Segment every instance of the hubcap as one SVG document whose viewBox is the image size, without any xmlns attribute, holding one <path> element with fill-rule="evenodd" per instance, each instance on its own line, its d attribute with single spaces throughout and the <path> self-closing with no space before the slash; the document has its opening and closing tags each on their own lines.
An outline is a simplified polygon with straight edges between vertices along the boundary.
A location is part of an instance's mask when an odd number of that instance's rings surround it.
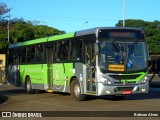
<svg viewBox="0 0 160 120">
<path fill-rule="evenodd" d="M 26 86 L 27 88 L 27 90 L 30 90 L 30 85 L 28 81 Z"/>
<path fill-rule="evenodd" d="M 77 84 L 74 88 L 74 93 L 77 98 L 80 94 L 80 88 Z"/>
</svg>

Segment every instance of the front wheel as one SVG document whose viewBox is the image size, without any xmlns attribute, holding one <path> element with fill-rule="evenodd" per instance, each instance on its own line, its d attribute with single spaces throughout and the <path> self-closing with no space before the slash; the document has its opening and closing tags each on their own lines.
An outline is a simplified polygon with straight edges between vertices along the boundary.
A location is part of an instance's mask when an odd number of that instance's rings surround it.
<svg viewBox="0 0 160 120">
<path fill-rule="evenodd" d="M 77 100 L 78 101 L 84 101 L 86 99 L 86 95 L 82 94 L 81 93 L 80 85 L 78 80 L 73 80 L 71 83 L 71 96 Z"/>
</svg>

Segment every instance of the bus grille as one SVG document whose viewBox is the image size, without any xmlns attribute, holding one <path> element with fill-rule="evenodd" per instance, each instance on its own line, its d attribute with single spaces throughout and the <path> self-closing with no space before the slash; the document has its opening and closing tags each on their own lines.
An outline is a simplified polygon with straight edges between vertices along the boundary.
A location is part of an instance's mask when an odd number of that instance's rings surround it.
<svg viewBox="0 0 160 120">
<path fill-rule="evenodd" d="M 140 75 L 141 77 L 141 74 L 138 74 L 134 75 L 108 75 L 111 77 L 118 80 L 123 80 L 128 79 L 126 80 L 133 79 L 137 79 Z"/>
</svg>

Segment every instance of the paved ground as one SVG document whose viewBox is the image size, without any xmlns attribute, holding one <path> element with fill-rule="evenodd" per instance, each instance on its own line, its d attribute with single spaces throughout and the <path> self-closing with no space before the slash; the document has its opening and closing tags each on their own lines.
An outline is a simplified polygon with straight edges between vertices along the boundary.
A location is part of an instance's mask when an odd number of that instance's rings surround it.
<svg viewBox="0 0 160 120">
<path fill-rule="evenodd" d="M 152 76 L 152 79 L 150 81 L 150 87 L 155 88 L 160 88 L 160 76 L 157 74 L 153 75 L 155 74 L 150 75 Z"/>
<path fill-rule="evenodd" d="M 160 86 L 154 83 L 156 82 L 160 83 L 159 78 L 159 76 L 154 76 L 154 79 L 152 79 L 150 91 L 148 94 L 141 94 L 126 96 L 123 100 L 117 101 L 113 100 L 111 96 L 103 96 L 99 97 L 91 96 L 88 97 L 87 101 L 80 102 L 73 100 L 69 94 L 61 93 L 47 93 L 43 92 L 39 94 L 27 94 L 23 88 L 19 88 L 6 84 L 0 85 L 0 110 L 1 112 L 8 111 L 16 111 L 20 112 L 25 111 L 34 111 L 42 112 L 44 115 L 45 113 L 41 111 L 47 111 L 47 115 L 51 111 L 50 116 L 53 116 L 57 114 L 63 116 L 61 117 L 52 117 L 54 118 L 49 117 L 44 119 L 61 119 L 66 120 L 75 119 L 82 120 L 86 119 L 89 120 L 93 119 L 96 120 L 98 119 L 103 120 L 107 119 L 108 120 L 135 120 L 139 119 L 148 120 L 158 120 L 160 117 Z M 127 117 L 127 115 L 131 113 L 127 112 L 128 111 L 149 111 L 153 112 L 154 111 L 158 111 L 158 113 L 159 117 Z M 63 117 L 69 115 L 73 115 L 79 114 L 77 116 L 83 115 L 92 114 L 96 116 L 97 112 L 93 112 L 91 113 L 87 111 L 104 111 L 102 116 L 100 117 Z M 114 114 L 115 117 L 106 117 L 107 115 L 105 114 L 110 114 L 108 115 Z M 70 112 L 67 113 L 66 111 L 81 111 L 80 113 Z M 109 113 L 106 111 L 119 111 L 115 113 L 110 113 Z M 116 117 L 116 115 L 120 116 L 121 115 L 125 115 L 126 113 L 126 117 Z M 65 111 L 65 113 L 63 112 L 54 113 L 58 111 Z M 15 118 L 16 120 L 22 118 Z M 102 112 L 98 112 L 99 115 Z M 5 118 L 0 118 L 0 120 L 3 119 Z M 120 113 L 122 112 L 120 111 L 126 111 L 124 112 Z M 15 119 L 13 118 L 8 118 L 11 119 Z"/>
<path fill-rule="evenodd" d="M 157 75 L 155 75 L 152 80 L 150 86 L 150 92 L 147 94 L 140 94 L 127 96 L 122 100 L 118 101 L 114 101 L 111 96 L 103 96 L 99 97 L 91 96 L 88 97 L 87 101 L 80 102 L 73 100 L 69 94 L 61 93 L 47 93 L 43 92 L 39 94 L 27 94 L 23 88 L 14 87 L 14 86 L 7 84 L 0 84 L 0 114 L 5 111 L 10 112 L 17 112 L 22 114 L 22 112 L 29 112 L 34 111 L 39 112 L 43 115 L 49 116 L 48 117 L 44 119 L 55 119 L 68 120 L 72 119 L 82 120 L 86 119 L 90 120 L 92 119 L 96 120 L 99 119 L 103 120 L 107 119 L 112 120 L 128 120 L 126 119 L 133 120 L 156 120 L 160 119 L 160 77 Z M 132 117 L 135 111 L 136 114 L 143 113 L 145 110 L 146 111 L 148 115 L 148 113 L 158 114 L 159 117 Z M 1 116 L 0 120 L 3 119 L 23 119 L 21 118 L 2 118 Z M 115 112 L 108 112 L 106 111 L 117 111 Z M 109 116 L 116 116 L 114 117 L 107 117 Z M 82 111 L 80 112 L 74 112 L 76 111 Z M 154 112 L 158 110 L 158 113 Z M 86 117 L 87 115 L 91 117 Z M 132 111 L 133 112 L 128 112 L 128 111 Z M 70 116 L 71 117 L 66 117 L 66 116 Z M 25 119 L 29 119 L 27 118 L 22 118 Z M 95 111 L 99 111 L 99 112 L 95 112 Z M 98 115 L 100 116 L 102 117 L 98 117 Z M 65 112 L 68 111 L 70 112 Z M 59 117 L 54 117 L 57 116 Z M 36 119 L 35 117 L 34 120 Z M 43 119 L 45 118 L 40 118 Z"/>
</svg>

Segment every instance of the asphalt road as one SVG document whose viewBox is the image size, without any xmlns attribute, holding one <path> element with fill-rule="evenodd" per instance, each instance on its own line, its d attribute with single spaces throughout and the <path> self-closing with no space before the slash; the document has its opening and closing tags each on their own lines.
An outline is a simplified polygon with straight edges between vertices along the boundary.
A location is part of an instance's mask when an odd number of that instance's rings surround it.
<svg viewBox="0 0 160 120">
<path fill-rule="evenodd" d="M 156 119 L 158 120 L 160 117 L 160 95 L 160 91 L 156 91 L 152 90 L 147 94 L 139 94 L 126 96 L 123 100 L 113 100 L 111 96 L 102 96 L 98 97 L 94 96 L 89 96 L 87 100 L 79 102 L 80 101 L 75 101 L 69 94 L 61 93 L 49 93 L 43 92 L 39 94 L 27 94 L 24 89 L 15 87 L 7 84 L 3 84 L 5 85 L 0 85 L 0 110 L 1 112 L 8 111 L 16 111 L 20 112 L 25 111 L 31 111 L 35 112 L 36 111 L 40 112 L 43 111 L 47 111 L 47 115 L 50 115 L 48 119 L 50 119 L 55 115 L 55 117 L 53 118 L 63 119 L 67 120 L 75 118 L 84 120 L 84 119 L 87 115 L 93 114 L 93 117 L 92 115 L 86 118 L 89 119 L 96 119 L 100 117 L 101 120 L 108 118 L 110 119 L 108 120 L 116 119 L 121 120 L 127 119 L 134 120 L 138 118 L 140 118 L 138 117 L 134 117 L 126 115 L 128 114 L 132 114 L 130 115 L 134 114 L 126 111 L 142 111 L 142 113 L 146 111 L 151 111 L 154 115 L 154 111 L 158 111 L 158 115 L 159 117 L 153 117 L 151 118 L 152 120 Z M 67 111 L 82 111 L 80 112 L 65 112 Z M 148 117 L 144 120 L 150 120 L 150 117 Z M 105 111 L 100 114 L 101 112 L 94 112 L 96 111 Z M 64 112 L 59 112 L 55 114 L 57 111 L 66 111 Z M 115 113 L 113 112 L 109 112 L 107 113 L 107 111 L 116 111 Z M 66 117 L 67 115 L 71 115 L 71 117 Z M 140 119 L 144 119 L 145 118 L 141 116 Z M 112 114 L 115 115 L 113 119 Z M 79 115 L 82 114 L 83 118 Z M 122 116 L 118 115 L 118 114 L 122 114 Z M 62 118 L 60 118 L 60 115 L 62 115 Z M 108 117 L 106 114 L 109 114 Z M 123 112 L 121 113 L 121 111 L 125 111 Z M 118 117 L 116 117 L 117 114 Z M 97 115 L 95 114 L 98 113 Z M 1 117 L 0 120 L 2 119 Z"/>
</svg>

